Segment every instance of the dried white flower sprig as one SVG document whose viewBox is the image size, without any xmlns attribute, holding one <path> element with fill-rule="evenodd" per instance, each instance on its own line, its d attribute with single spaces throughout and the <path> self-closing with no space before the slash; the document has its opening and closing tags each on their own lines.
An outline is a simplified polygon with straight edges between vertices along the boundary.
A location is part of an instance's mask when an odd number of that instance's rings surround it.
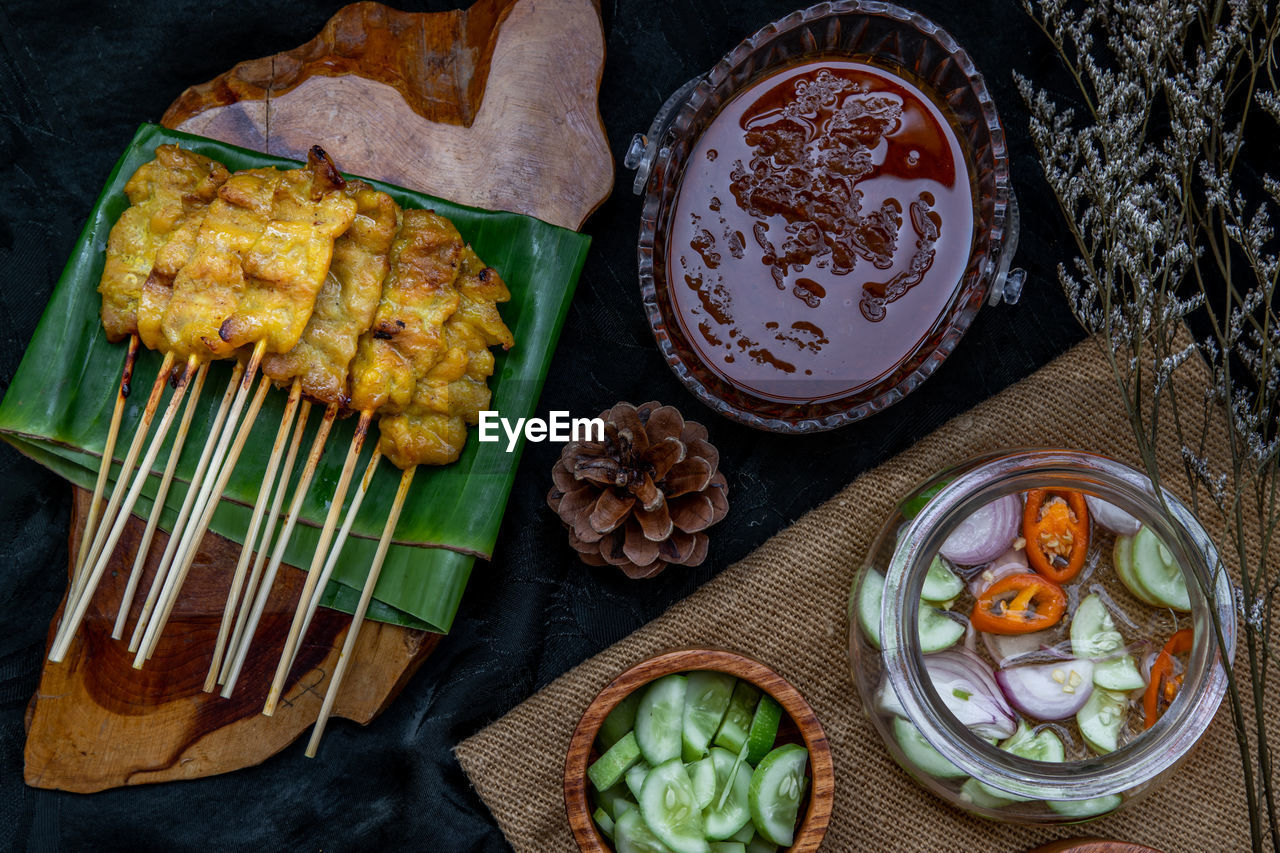
<svg viewBox="0 0 1280 853">
<path fill-rule="evenodd" d="M 1280 178 L 1266 170 L 1280 162 L 1280 99 L 1277 82 L 1280 17 L 1274 3 L 1256 1 L 1112 0 L 1091 4 L 1061 0 L 1022 0 L 1025 8 L 1057 50 L 1076 87 L 1069 97 L 1057 99 L 1020 75 L 1016 82 L 1031 114 L 1030 133 L 1074 240 L 1077 257 L 1057 273 L 1076 317 L 1105 347 L 1149 475 L 1159 483 L 1156 443 L 1162 423 L 1176 430 L 1195 512 L 1217 512 L 1226 533 L 1220 549 L 1240 570 L 1238 589 L 1246 652 L 1230 679 L 1229 698 L 1243 765 L 1253 849 L 1280 852 L 1280 811 L 1268 734 L 1280 724 L 1264 714 L 1268 676 L 1280 677 L 1272 643 L 1280 586 L 1280 302 L 1277 294 L 1280 260 L 1272 221 L 1280 206 Z M 1169 379 L 1193 355 L 1206 359 L 1212 378 L 1201 399 L 1180 399 Z M 1213 418 L 1220 418 L 1230 444 L 1230 465 L 1217 468 L 1204 450 Z M 1185 344 L 1187 327 L 1194 331 L 1194 343 Z"/>
</svg>

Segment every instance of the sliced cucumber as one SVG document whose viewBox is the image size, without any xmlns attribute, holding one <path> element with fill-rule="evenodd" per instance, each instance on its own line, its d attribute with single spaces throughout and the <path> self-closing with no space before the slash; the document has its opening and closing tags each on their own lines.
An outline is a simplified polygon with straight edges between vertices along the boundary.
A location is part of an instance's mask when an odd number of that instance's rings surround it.
<svg viewBox="0 0 1280 853">
<path fill-rule="evenodd" d="M 1149 528 L 1143 527 L 1133 538 L 1133 572 L 1135 580 L 1148 592 L 1158 605 L 1182 611 L 1190 611 L 1191 607 L 1189 594 L 1182 570 L 1169 550 Z"/>
<path fill-rule="evenodd" d="M 659 840 L 644 821 L 639 810 L 632 808 L 616 820 L 614 830 L 614 839 L 617 853 L 673 853 L 670 848 Z"/>
<path fill-rule="evenodd" d="M 1122 636 L 1116 628 L 1113 618 L 1099 595 L 1090 594 L 1080 602 L 1071 621 L 1070 636 L 1073 653 L 1075 657 L 1088 660 L 1095 660 L 1112 655 L 1123 646 L 1124 641 Z"/>
<path fill-rule="evenodd" d="M 964 634 L 964 625 L 948 617 L 940 610 L 922 601 L 918 614 L 918 628 L 922 653 L 926 654 L 943 650 L 955 644 Z M 864 578 L 859 589 L 857 610 L 859 622 L 870 643 L 877 649 L 882 648 L 880 629 L 880 618 L 885 580 L 880 573 L 872 569 L 866 569 Z"/>
<path fill-rule="evenodd" d="M 617 704 L 602 723 L 597 738 L 597 744 L 602 753 L 606 751 L 635 727 L 636 714 L 641 696 L 639 691 L 633 691 Z"/>
<path fill-rule="evenodd" d="M 1113 548 L 1113 564 L 1117 574 L 1121 581 L 1131 594 L 1143 602 L 1151 606 L 1157 607 L 1161 606 L 1139 582 L 1134 572 L 1133 555 L 1133 536 L 1119 535 L 1116 539 Z"/>
<path fill-rule="evenodd" d="M 730 838 L 750 822 L 749 797 L 752 778 L 750 768 L 744 765 L 734 772 L 738 762 L 738 757 L 724 749 L 716 747 L 711 750 L 710 756 L 716 772 L 716 796 L 708 807 L 702 811 L 706 835 L 709 840 L 721 840 Z"/>
<path fill-rule="evenodd" d="M 1136 661 L 1132 655 L 1127 654 L 1098 662 L 1094 666 L 1093 679 L 1096 686 L 1108 690 L 1126 692 L 1143 688 L 1146 682 L 1137 667 Z"/>
<path fill-rule="evenodd" d="M 701 811 L 695 807 L 693 786 L 685 768 L 678 757 L 654 767 L 646 777 L 639 801 L 641 816 L 655 836 L 675 853 L 709 853 L 709 846 L 705 837 Z"/>
<path fill-rule="evenodd" d="M 732 841 L 737 841 L 747 845 L 755 836 L 755 827 L 749 820 L 743 827 L 743 828 L 729 838 Z"/>
<path fill-rule="evenodd" d="M 911 722 L 901 717 L 895 717 L 892 724 L 894 735 L 905 756 L 916 768 L 934 777 L 947 779 L 965 777 L 967 774 L 939 753 L 923 736 Z"/>
<path fill-rule="evenodd" d="M 768 841 L 757 835 L 746 845 L 746 853 L 776 853 L 779 849 L 778 845 Z"/>
<path fill-rule="evenodd" d="M 1118 745 L 1118 736 L 1125 723 L 1129 702 L 1126 694 L 1104 689 L 1098 689 L 1093 691 L 1085 705 L 1076 715 L 1077 723 L 1086 745 L 1095 753 L 1099 755 L 1114 751 Z"/>
<path fill-rule="evenodd" d="M 612 818 L 616 821 L 620 816 L 619 804 L 629 801 L 630 795 L 624 783 L 620 782 L 604 791 L 596 794 L 596 803 L 601 808 Z"/>
<path fill-rule="evenodd" d="M 754 767 L 773 748 L 781 718 L 781 708 L 771 696 L 763 695 L 756 708 L 748 734 L 746 762 Z"/>
<path fill-rule="evenodd" d="M 745 844 L 737 841 L 715 841 L 710 843 L 710 847 L 711 853 L 745 853 L 746 849 Z"/>
<path fill-rule="evenodd" d="M 713 760 L 709 756 L 687 766 L 694 791 L 696 804 L 699 809 L 705 809 L 715 798 L 717 790 L 717 783 Z"/>
<path fill-rule="evenodd" d="M 623 775 L 641 758 L 636 736 L 632 733 L 628 733 L 592 764 L 587 771 L 588 776 L 598 791 L 602 792 L 616 785 Z"/>
<path fill-rule="evenodd" d="M 613 840 L 615 823 L 611 817 L 601 808 L 597 808 L 593 814 L 593 819 L 602 832 L 608 839 Z"/>
<path fill-rule="evenodd" d="M 748 682 L 739 680 L 734 689 L 728 710 L 714 739 L 715 745 L 728 750 L 735 755 L 740 751 L 748 736 L 756 705 L 761 695 L 759 690 Z"/>
<path fill-rule="evenodd" d="M 1013 735 L 1000 745 L 1000 749 L 1030 760 L 1058 763 L 1065 761 L 1065 747 L 1060 737 L 1051 730 L 1047 728 L 1035 733 L 1025 720 L 1020 720 L 1017 729 Z M 993 799 L 1003 799 L 1015 802 L 1025 802 L 1031 799 L 992 787 L 980 781 L 976 784 Z"/>
<path fill-rule="evenodd" d="M 1122 801 L 1121 794 L 1074 801 L 1048 801 L 1047 805 L 1054 812 L 1071 818 L 1084 819 L 1096 817 L 1112 811 L 1119 807 Z"/>
<path fill-rule="evenodd" d="M 807 749 L 796 744 L 786 744 L 770 752 L 760 763 L 751 778 L 749 796 L 750 815 L 758 833 L 767 840 L 784 847 L 793 843 L 799 805 L 808 759 Z"/>
<path fill-rule="evenodd" d="M 874 569 L 866 568 L 859 587 L 857 610 L 859 623 L 869 642 L 877 649 L 882 649 L 880 621 L 884 586 L 885 582 L 882 574 Z"/>
<path fill-rule="evenodd" d="M 682 722 L 686 691 L 687 679 L 684 675 L 672 674 L 659 679 L 646 688 L 638 706 L 635 727 L 635 735 L 641 754 L 650 765 L 655 767 L 681 755 L 682 733 Z"/>
<path fill-rule="evenodd" d="M 970 778 L 960 787 L 960 795 L 961 799 L 977 807 L 994 810 L 1002 808 L 1015 802 L 1014 800 L 991 793 L 996 790 L 985 785 L 974 778 Z"/>
<path fill-rule="evenodd" d="M 964 636 L 965 628 L 961 623 L 948 617 L 938 610 L 922 601 L 919 608 L 918 627 L 921 649 L 923 653 L 928 654 L 950 648 Z"/>
<path fill-rule="evenodd" d="M 708 671 L 697 671 L 688 674 L 683 718 L 682 739 L 682 756 L 685 762 L 693 762 L 705 757 L 711 740 L 718 730 L 730 703 L 736 680 L 731 676 L 724 673 Z"/>
<path fill-rule="evenodd" d="M 650 765 L 642 759 L 625 772 L 624 781 L 628 789 L 638 802 L 644 781 L 651 769 Z"/>
<path fill-rule="evenodd" d="M 958 597 L 963 590 L 964 583 L 944 562 L 940 556 L 935 556 L 928 569 L 922 587 L 921 595 L 922 599 L 936 605 L 952 601 Z"/>
<path fill-rule="evenodd" d="M 948 485 L 951 481 L 947 479 L 929 486 L 903 500 L 900 505 L 902 513 L 905 519 L 910 520 L 920 513 L 928 503 Z"/>
</svg>

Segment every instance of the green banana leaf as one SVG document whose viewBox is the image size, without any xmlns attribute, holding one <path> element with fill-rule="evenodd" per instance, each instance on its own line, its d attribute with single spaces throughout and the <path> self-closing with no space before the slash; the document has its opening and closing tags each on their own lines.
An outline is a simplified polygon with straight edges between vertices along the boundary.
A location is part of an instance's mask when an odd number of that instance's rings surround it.
<svg viewBox="0 0 1280 853">
<path fill-rule="evenodd" d="M 0 408 L 0 437 L 77 485 L 92 489 L 105 443 L 127 347 L 107 342 L 99 321 L 100 299 L 97 292 L 108 232 L 128 203 L 122 188 L 136 168 L 153 157 L 156 146 L 173 142 L 218 160 L 232 170 L 271 165 L 291 167 L 294 162 L 149 124 L 141 127 L 112 172 L 69 259 Z M 506 442 L 480 443 L 474 432 L 455 465 L 418 470 L 375 592 L 372 619 L 448 631 L 476 556 L 490 557 L 524 443 L 507 452 Z M 472 208 L 371 180 L 404 207 L 431 208 L 451 219 L 485 262 L 500 272 L 513 296 L 500 310 L 517 343 L 509 353 L 496 352 L 492 407 L 507 419 L 532 416 L 590 243 L 586 236 L 527 216 Z M 210 527 L 225 537 L 242 543 L 284 407 L 286 391 L 269 392 Z M 372 558 L 402 472 L 383 461 L 358 514 L 326 595 L 326 603 L 352 610 Z M 354 418 L 344 418 L 334 426 L 284 559 L 305 569 L 310 563 L 354 430 Z M 232 370 L 228 362 L 211 367 L 161 517 L 161 527 L 171 529 Z M 140 354 L 115 456 L 115 474 L 140 418 L 161 357 L 148 351 Z M 134 514 L 148 516 L 172 436 L 159 452 Z M 320 407 L 313 407 L 297 469 L 320 422 Z M 356 475 L 363 471 L 376 439 L 372 434 L 362 451 Z"/>
</svg>

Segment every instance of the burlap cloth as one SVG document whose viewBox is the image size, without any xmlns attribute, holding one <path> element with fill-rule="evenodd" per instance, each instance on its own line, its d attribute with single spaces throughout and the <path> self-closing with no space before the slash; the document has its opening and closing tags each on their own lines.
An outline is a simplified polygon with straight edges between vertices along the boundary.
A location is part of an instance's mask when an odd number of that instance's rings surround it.
<svg viewBox="0 0 1280 853">
<path fill-rule="evenodd" d="M 864 715 L 848 667 L 846 601 L 855 572 L 877 531 L 906 490 L 942 467 L 985 451 L 1022 446 L 1058 446 L 1096 450 L 1137 465 L 1132 434 L 1104 357 L 1095 342 L 1085 341 L 1030 377 L 954 419 L 901 454 L 870 471 L 642 629 L 571 670 L 455 749 L 461 765 L 517 852 L 566 853 L 577 849 L 567 824 L 562 791 L 563 764 L 572 731 L 589 701 L 624 668 L 666 649 L 702 645 L 731 648 L 762 660 L 794 684 L 813 706 L 829 737 L 836 770 L 834 813 L 823 849 L 835 851 L 1021 851 L 1056 838 L 1093 835 L 1139 842 L 1170 852 L 1247 850 L 1249 837 L 1240 758 L 1226 703 L 1197 748 L 1158 791 L 1118 813 L 1080 828 L 1035 828 L 996 824 L 972 818 L 922 790 L 894 762 Z M 1186 400 L 1202 400 L 1204 365 L 1187 363 L 1177 374 Z M 1182 469 L 1174 441 L 1163 444 L 1161 470 L 1175 474 Z M 1280 720 L 1280 690 L 1268 695 L 1268 713 Z M 1209 446 L 1225 453 L 1225 442 L 1217 435 Z M 1173 479 L 1169 488 L 1185 494 L 1185 484 Z"/>
</svg>

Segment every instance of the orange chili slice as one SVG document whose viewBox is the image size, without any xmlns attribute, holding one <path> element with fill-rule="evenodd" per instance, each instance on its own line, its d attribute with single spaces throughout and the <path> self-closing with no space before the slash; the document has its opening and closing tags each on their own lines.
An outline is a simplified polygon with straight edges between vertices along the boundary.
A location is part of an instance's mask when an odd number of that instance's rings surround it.
<svg viewBox="0 0 1280 853">
<path fill-rule="evenodd" d="M 1176 697 L 1182 684 L 1183 676 L 1173 674 L 1173 656 L 1188 653 L 1192 648 L 1194 636 L 1192 629 L 1188 628 L 1174 633 L 1153 662 L 1151 668 L 1148 685 L 1143 697 L 1144 727 L 1151 728 Z"/>
<path fill-rule="evenodd" d="M 1006 576 L 989 586 L 976 601 L 970 618 L 975 630 L 998 634 L 1016 634 L 1029 633 L 1052 627 L 1062 618 L 1067 606 L 1066 595 L 1057 585 L 1036 574 L 1030 572 Z"/>
<path fill-rule="evenodd" d="M 1028 491 L 1023 517 L 1022 533 L 1026 541 L 1026 550 L 1029 566 L 1038 573 L 1056 584 L 1064 584 L 1073 579 L 1083 567 L 1088 550 L 1089 538 L 1088 510 L 1083 494 L 1074 491 L 1054 489 L 1036 489 Z"/>
</svg>

